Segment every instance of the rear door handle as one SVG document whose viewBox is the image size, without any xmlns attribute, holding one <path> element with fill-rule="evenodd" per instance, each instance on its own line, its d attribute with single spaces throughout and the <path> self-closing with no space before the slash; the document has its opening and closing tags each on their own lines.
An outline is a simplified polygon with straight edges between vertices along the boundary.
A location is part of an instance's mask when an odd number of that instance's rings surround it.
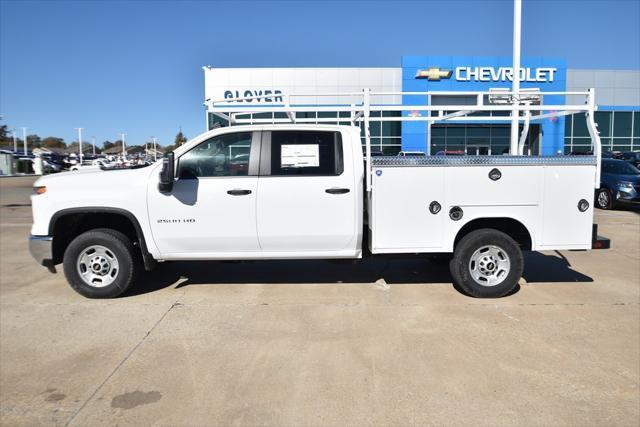
<svg viewBox="0 0 640 427">
<path fill-rule="evenodd" d="M 248 195 L 252 193 L 252 191 L 251 190 L 235 189 L 233 190 L 229 190 L 228 189 L 227 194 L 235 196 Z"/>
<path fill-rule="evenodd" d="M 331 194 L 345 194 L 351 191 L 347 188 L 328 188 L 330 189 L 326 189 L 325 192 Z"/>
</svg>

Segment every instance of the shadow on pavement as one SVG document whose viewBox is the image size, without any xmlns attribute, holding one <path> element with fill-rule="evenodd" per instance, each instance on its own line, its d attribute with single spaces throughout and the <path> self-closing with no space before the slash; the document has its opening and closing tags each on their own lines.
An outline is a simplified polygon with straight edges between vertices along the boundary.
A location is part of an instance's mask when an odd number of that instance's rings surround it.
<svg viewBox="0 0 640 427">
<path fill-rule="evenodd" d="M 625 211 L 634 213 L 640 215 L 640 205 L 618 205 L 620 206 L 616 206 L 613 210 Z"/>
<path fill-rule="evenodd" d="M 343 283 L 347 284 L 372 283 L 383 278 L 387 284 L 418 284 L 447 283 L 451 282 L 447 258 L 430 259 L 425 257 L 391 258 L 376 258 L 363 259 L 359 262 L 318 260 L 276 260 L 232 262 L 216 261 L 182 261 L 161 263 L 153 272 L 144 272 L 137 285 L 124 295 L 131 296 L 156 291 L 173 285 L 177 288 L 196 285 L 239 284 L 255 283 L 266 284 L 300 284 Z M 571 269 L 569 262 L 558 252 L 559 257 L 535 252 L 526 252 L 524 277 L 528 283 L 545 282 L 593 282 L 592 278 Z"/>
<path fill-rule="evenodd" d="M 551 282 L 594 282 L 593 278 L 572 269 L 570 263 L 562 253 L 556 251 L 557 256 L 544 254 L 539 252 L 524 252 L 524 269 L 523 276 L 528 283 Z"/>
</svg>

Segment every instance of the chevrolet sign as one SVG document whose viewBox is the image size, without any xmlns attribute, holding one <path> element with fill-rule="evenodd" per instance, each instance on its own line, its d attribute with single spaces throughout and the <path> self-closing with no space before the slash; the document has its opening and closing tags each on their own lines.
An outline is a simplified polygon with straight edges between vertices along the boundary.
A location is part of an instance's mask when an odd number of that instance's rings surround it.
<svg viewBox="0 0 640 427">
<path fill-rule="evenodd" d="M 455 81 L 499 82 L 512 81 L 513 77 L 513 67 L 474 67 L 460 66 L 455 68 Z M 553 82 L 557 68 L 547 67 L 542 67 L 538 68 L 520 68 L 520 81 L 525 82 L 534 82 L 549 83 Z M 451 78 L 453 70 L 445 70 L 438 67 L 429 67 L 427 70 L 418 70 L 415 79 L 426 79 L 430 81 L 438 81 Z"/>
<path fill-rule="evenodd" d="M 430 81 L 438 81 L 442 79 L 449 79 L 452 75 L 452 70 L 444 70 L 437 67 L 431 67 L 426 70 L 418 70 L 418 71 L 415 77 L 417 79 L 423 79 L 425 78 Z"/>
<path fill-rule="evenodd" d="M 488 82 L 513 81 L 513 67 L 456 67 L 456 81 L 475 81 Z M 548 82 L 550 83 L 554 81 L 554 75 L 557 71 L 557 68 L 545 67 L 539 68 L 520 68 L 519 73 L 520 77 L 520 81 L 527 82 Z"/>
</svg>

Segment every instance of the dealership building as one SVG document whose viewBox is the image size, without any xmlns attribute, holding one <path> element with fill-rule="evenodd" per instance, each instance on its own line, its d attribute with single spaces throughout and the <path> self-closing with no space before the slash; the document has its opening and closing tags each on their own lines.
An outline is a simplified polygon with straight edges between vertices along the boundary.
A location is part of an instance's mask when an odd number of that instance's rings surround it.
<svg viewBox="0 0 640 427">
<path fill-rule="evenodd" d="M 379 105 L 472 105 L 476 103 L 476 96 L 455 95 L 455 92 L 487 91 L 511 87 L 512 70 L 510 57 L 403 56 L 399 68 L 223 68 L 205 67 L 205 100 L 219 100 L 241 97 L 266 96 L 260 99 L 228 102 L 230 113 L 250 109 L 252 119 L 276 119 L 285 113 L 258 112 L 272 105 L 282 105 L 287 94 L 305 94 L 290 98 L 291 105 L 307 107 L 356 104 L 362 102 L 362 97 L 324 95 L 360 92 L 367 87 L 373 92 L 447 92 L 428 96 L 416 94 L 372 96 L 371 103 Z M 595 116 L 604 151 L 623 151 L 640 150 L 640 70 L 568 69 L 563 58 L 523 57 L 520 71 L 521 87 L 542 92 L 577 92 L 594 88 L 598 109 Z M 400 151 L 420 151 L 428 154 L 463 153 L 474 155 L 503 154 L 508 151 L 510 136 L 509 112 L 492 112 L 493 115 L 505 115 L 505 122 L 483 123 L 458 119 L 428 123 L 420 121 L 375 121 L 375 114 L 388 116 L 429 114 L 423 111 L 384 111 L 373 113 L 370 128 L 372 149 L 393 155 Z M 592 150 L 584 113 L 566 116 L 557 116 L 531 120 L 525 151 L 531 154 L 550 155 L 588 152 Z M 337 123 L 348 123 L 349 112 L 296 112 L 297 117 L 308 119 L 335 117 Z M 553 111 L 553 104 L 577 102 L 570 96 L 546 95 L 542 101 Z M 206 120 L 208 129 L 229 124 L 225 118 L 207 111 Z"/>
</svg>

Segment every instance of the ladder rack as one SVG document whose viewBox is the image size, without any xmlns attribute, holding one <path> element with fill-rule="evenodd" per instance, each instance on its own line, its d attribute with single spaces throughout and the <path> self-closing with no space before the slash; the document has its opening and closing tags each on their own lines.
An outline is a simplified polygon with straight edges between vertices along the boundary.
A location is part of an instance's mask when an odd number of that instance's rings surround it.
<svg viewBox="0 0 640 427">
<path fill-rule="evenodd" d="M 601 144 L 593 114 L 597 109 L 594 90 L 574 92 L 543 92 L 536 89 L 522 89 L 517 92 L 501 89 L 483 91 L 383 92 L 373 92 L 369 89 L 364 89 L 360 92 L 278 94 L 283 102 L 273 103 L 274 95 L 270 94 L 214 100 L 206 100 L 204 104 L 209 112 L 227 121 L 230 126 L 242 124 L 262 124 L 323 123 L 350 122 L 354 127 L 363 122 L 365 136 L 366 190 L 371 191 L 371 138 L 369 130 L 372 112 L 401 112 L 400 116 L 386 117 L 381 114 L 373 120 L 383 122 L 425 122 L 429 125 L 434 123 L 459 120 L 467 122 L 498 123 L 512 123 L 512 114 L 518 114 L 517 122 L 524 125 L 516 151 L 510 155 L 523 155 L 523 150 L 530 122 L 579 113 L 586 113 L 588 131 L 592 141 L 596 163 L 595 187 L 600 187 Z M 475 100 L 470 104 L 443 104 L 433 105 L 431 101 L 433 96 L 454 99 Z M 296 113 L 338 113 L 335 117 L 300 118 Z M 342 102 L 308 104 L 304 99 L 338 99 Z M 251 114 L 272 113 L 272 118 L 252 118 Z M 415 101 L 409 105 L 400 104 L 397 100 L 405 97 Z M 509 112 L 499 117 L 492 112 Z M 423 99 L 425 103 L 415 103 L 417 99 Z M 573 103 L 563 103 L 568 97 Z M 545 104 L 545 98 L 553 100 Z M 339 114 L 348 112 L 348 117 Z M 392 102 L 386 103 L 390 98 Z"/>
</svg>

